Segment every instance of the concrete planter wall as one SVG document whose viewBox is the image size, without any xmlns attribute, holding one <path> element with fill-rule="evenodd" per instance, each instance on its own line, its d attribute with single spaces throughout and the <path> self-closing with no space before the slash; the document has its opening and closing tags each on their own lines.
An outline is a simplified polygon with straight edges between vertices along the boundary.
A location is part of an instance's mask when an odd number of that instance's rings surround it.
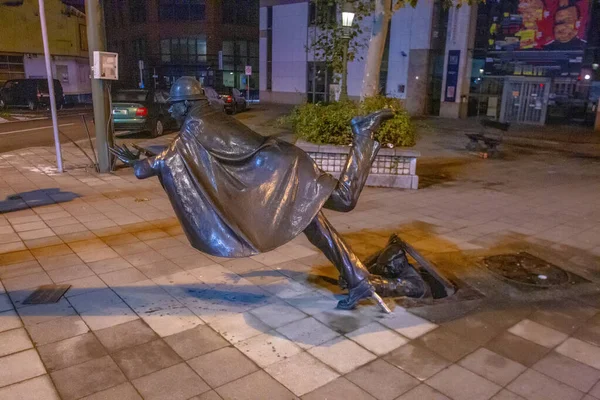
<svg viewBox="0 0 600 400">
<path fill-rule="evenodd" d="M 418 177 L 416 173 L 417 158 L 421 155 L 418 151 L 399 149 L 394 149 L 382 148 L 379 152 L 375 160 L 366 184 L 368 186 L 414 189 L 418 189 Z M 308 153 L 322 170 L 336 176 L 339 175 L 345 163 L 350 147 L 346 146 L 324 145 L 317 145 L 301 141 L 297 141 L 296 145 Z"/>
</svg>

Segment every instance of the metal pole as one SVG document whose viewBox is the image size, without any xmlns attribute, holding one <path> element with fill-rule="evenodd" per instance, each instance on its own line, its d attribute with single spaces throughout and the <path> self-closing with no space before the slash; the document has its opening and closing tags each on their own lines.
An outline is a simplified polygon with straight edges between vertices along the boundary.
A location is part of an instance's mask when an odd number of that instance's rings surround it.
<svg viewBox="0 0 600 400">
<path fill-rule="evenodd" d="M 59 137 L 58 125 L 56 107 L 56 103 L 52 71 L 50 53 L 47 32 L 45 13 L 45 7 L 44 0 L 39 0 L 39 12 L 41 27 L 44 51 L 46 69 L 51 112 L 56 155 L 57 163 L 57 169 L 59 173 L 63 172 L 61 148 Z"/>
<path fill-rule="evenodd" d="M 348 56 L 349 38 L 343 37 L 344 42 L 343 49 L 343 64 L 342 79 L 341 90 L 339 100 L 344 101 L 348 100 L 347 85 L 347 64 Z"/>
<path fill-rule="evenodd" d="M 91 79 L 96 141 L 96 148 L 98 153 L 99 171 L 102 173 L 108 173 L 111 169 L 111 157 L 108 148 L 113 145 L 112 125 L 110 123 L 110 93 L 107 92 L 105 83 L 99 79 Z M 106 51 L 106 45 L 104 18 L 102 0 L 85 0 L 85 7 L 87 30 L 88 44 L 90 56 L 90 65 L 93 65 L 93 51 Z"/>
</svg>

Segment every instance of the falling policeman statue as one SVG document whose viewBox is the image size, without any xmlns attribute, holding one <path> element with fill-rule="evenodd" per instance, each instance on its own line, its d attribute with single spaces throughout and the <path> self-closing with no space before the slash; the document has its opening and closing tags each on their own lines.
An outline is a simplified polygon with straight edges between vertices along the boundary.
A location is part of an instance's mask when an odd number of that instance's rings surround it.
<svg viewBox="0 0 600 400">
<path fill-rule="evenodd" d="M 170 91 L 171 114 L 183 126 L 178 136 L 160 155 L 146 154 L 148 158 L 140 159 L 140 149 L 135 153 L 126 147 L 116 147 L 111 150 L 122 162 L 133 167 L 136 176 L 140 179 L 157 176 L 168 196 L 186 235 L 194 248 L 211 255 L 222 257 L 245 257 L 272 250 L 288 242 L 303 232 L 312 244 L 321 250 L 339 271 L 348 293 L 347 297 L 339 301 L 337 307 L 341 309 L 353 309 L 363 299 L 374 299 L 384 312 L 391 312 L 376 292 L 369 271 L 325 217 L 322 208 L 345 212 L 351 211 L 355 206 L 365 183 L 373 161 L 380 147 L 374 136 L 381 123 L 393 116 L 392 110 L 383 110 L 352 120 L 353 143 L 345 165 L 339 179 L 323 172 L 305 152 L 292 144 L 270 137 L 263 137 L 233 118 L 210 106 L 198 81 L 190 77 L 182 77 L 175 82 Z"/>
</svg>

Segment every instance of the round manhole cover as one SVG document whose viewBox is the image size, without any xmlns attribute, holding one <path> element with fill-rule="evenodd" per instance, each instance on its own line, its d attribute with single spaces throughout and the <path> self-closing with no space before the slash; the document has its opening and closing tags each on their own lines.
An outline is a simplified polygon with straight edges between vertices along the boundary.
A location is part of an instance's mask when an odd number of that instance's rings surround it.
<svg viewBox="0 0 600 400">
<path fill-rule="evenodd" d="M 549 287 L 567 284 L 570 282 L 570 277 L 567 272 L 554 265 L 528 253 L 521 252 L 516 254 L 507 254 L 490 256 L 485 258 L 484 262 L 487 268 L 495 274 L 505 279 L 521 284 L 542 287 Z"/>
</svg>

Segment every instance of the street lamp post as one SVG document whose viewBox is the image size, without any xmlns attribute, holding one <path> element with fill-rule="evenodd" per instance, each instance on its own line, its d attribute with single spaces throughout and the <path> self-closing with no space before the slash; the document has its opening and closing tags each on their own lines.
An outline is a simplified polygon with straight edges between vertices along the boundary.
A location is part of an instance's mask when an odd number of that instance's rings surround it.
<svg viewBox="0 0 600 400">
<path fill-rule="evenodd" d="M 340 96 L 340 101 L 344 101 L 348 99 L 347 84 L 347 74 L 348 52 L 350 37 L 350 29 L 352 25 L 355 13 L 351 2 L 345 2 L 342 9 L 342 22 L 343 32 L 342 36 L 343 42 L 343 65 L 342 80 Z"/>
</svg>

